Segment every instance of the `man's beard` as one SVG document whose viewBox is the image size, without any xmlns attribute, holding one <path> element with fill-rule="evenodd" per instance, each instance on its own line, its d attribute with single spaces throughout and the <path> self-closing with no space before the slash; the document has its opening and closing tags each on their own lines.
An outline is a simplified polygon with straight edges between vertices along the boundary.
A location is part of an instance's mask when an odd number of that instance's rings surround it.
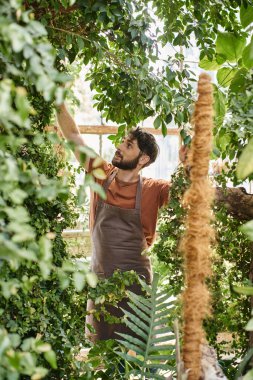
<svg viewBox="0 0 253 380">
<path fill-rule="evenodd" d="M 141 151 L 138 156 L 135 159 L 127 161 L 117 161 L 114 157 L 112 160 L 112 164 L 116 167 L 123 170 L 132 170 L 136 168 L 139 162 L 139 158 L 141 157 L 142 153 Z"/>
</svg>

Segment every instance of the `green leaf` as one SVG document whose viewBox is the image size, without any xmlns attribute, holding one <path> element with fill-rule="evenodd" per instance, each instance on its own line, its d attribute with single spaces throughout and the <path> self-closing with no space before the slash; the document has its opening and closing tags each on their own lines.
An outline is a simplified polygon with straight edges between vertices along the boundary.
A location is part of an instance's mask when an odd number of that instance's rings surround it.
<svg viewBox="0 0 253 380">
<path fill-rule="evenodd" d="M 166 137 L 167 135 L 167 127 L 164 121 L 162 121 L 162 133 L 163 137 Z"/>
<path fill-rule="evenodd" d="M 234 76 L 238 70 L 236 68 L 232 68 L 224 67 L 220 69 L 219 69 L 217 73 L 217 80 L 219 84 L 223 87 L 228 87 L 230 84 Z"/>
<path fill-rule="evenodd" d="M 212 71 L 213 70 L 217 70 L 219 69 L 221 65 L 219 64 L 215 61 L 210 61 L 206 55 L 199 63 L 199 67 L 203 69 Z"/>
<path fill-rule="evenodd" d="M 17 334 L 9 334 L 9 336 L 12 346 L 16 348 L 20 345 L 21 341 L 21 339 L 19 335 Z"/>
<path fill-rule="evenodd" d="M 183 112 L 182 112 L 178 110 L 176 114 L 176 119 L 177 119 L 179 124 L 181 125 L 182 124 L 184 120 L 184 116 Z"/>
<path fill-rule="evenodd" d="M 236 93 L 244 91 L 245 87 L 246 80 L 246 76 L 248 72 L 249 71 L 245 68 L 241 68 L 235 75 L 231 82 L 230 87 L 231 88 L 229 88 L 231 92 L 235 92 Z"/>
<path fill-rule="evenodd" d="M 16 204 L 22 204 L 24 200 L 28 195 L 27 193 L 22 190 L 18 188 L 14 189 L 10 194 L 10 196 L 9 194 L 11 200 Z"/>
<path fill-rule="evenodd" d="M 82 50 L 84 47 L 84 43 L 83 38 L 79 37 L 77 38 L 77 42 L 79 50 Z"/>
<path fill-rule="evenodd" d="M 248 331 L 253 331 L 253 318 L 251 318 L 245 327 L 245 330 Z"/>
<path fill-rule="evenodd" d="M 184 145 L 188 145 L 191 141 L 192 139 L 190 135 L 188 135 L 183 139 L 183 143 Z"/>
<path fill-rule="evenodd" d="M 138 305 L 138 303 L 140 303 L 150 309 L 151 309 L 152 305 L 152 302 L 151 304 L 150 299 L 143 298 L 143 297 L 141 298 L 137 295 L 134 293 L 130 291 L 126 292 L 128 293 L 129 297 L 134 303 Z M 137 303 L 136 301 L 137 299 Z"/>
<path fill-rule="evenodd" d="M 93 160 L 92 164 L 92 168 L 95 168 L 93 169 L 100 167 L 102 167 L 104 163 L 104 161 L 102 157 L 98 156 Z"/>
<path fill-rule="evenodd" d="M 148 315 L 147 316 L 147 311 L 143 312 L 142 309 L 143 311 L 143 306 L 140 302 L 137 308 L 136 305 L 133 304 L 129 302 L 128 304 L 134 312 L 135 311 L 142 319 L 142 320 L 146 321 L 148 324 L 150 320 Z M 139 314 L 140 312 L 141 310 L 141 315 Z M 150 309 L 149 312 L 148 314 L 150 313 Z"/>
<path fill-rule="evenodd" d="M 172 343 L 170 344 L 163 344 L 155 346 L 154 345 L 150 351 L 151 352 L 153 353 L 163 351 L 173 351 L 175 348 L 175 344 L 173 344 L 175 341 L 175 337 L 176 339 L 175 335 L 172 335 L 171 339 L 167 339 L 170 340 L 172 340 Z M 167 320 L 168 322 L 168 317 Z"/>
<path fill-rule="evenodd" d="M 132 350 L 136 352 L 139 355 L 143 356 L 145 352 L 145 350 L 141 349 L 139 345 L 138 345 L 132 341 L 130 341 L 129 336 L 127 336 L 127 340 L 124 340 L 118 339 L 118 342 L 122 344 L 128 350 Z M 117 335 L 124 335 L 126 334 L 117 333 Z"/>
<path fill-rule="evenodd" d="M 151 339 L 151 343 L 152 345 L 161 344 L 163 342 L 168 342 L 168 340 L 171 340 L 171 337 L 166 335 L 164 336 L 160 337 L 162 336 L 160 336 L 156 338 Z M 167 315 L 168 317 L 168 313 L 167 311 Z M 174 336 L 173 337 L 174 339 Z"/>
<path fill-rule="evenodd" d="M 105 200 L 106 198 L 106 194 L 102 186 L 94 181 L 95 182 L 90 183 L 89 185 L 92 191 L 96 192 L 101 198 Z"/>
<path fill-rule="evenodd" d="M 101 168 L 97 168 L 93 170 L 92 169 L 92 173 L 97 179 L 104 180 L 106 177 L 106 175 L 103 169 Z"/>
<path fill-rule="evenodd" d="M 52 244 L 51 240 L 46 237 L 47 236 L 42 236 L 39 241 L 39 243 L 41 259 L 44 261 L 50 262 L 52 259 Z"/>
<path fill-rule="evenodd" d="M 31 20 L 26 29 L 28 31 L 34 36 L 37 37 L 41 36 L 45 36 L 47 35 L 47 31 L 45 27 L 43 26 L 41 22 L 33 20 Z"/>
<path fill-rule="evenodd" d="M 219 32 L 218 35 L 216 42 L 216 53 L 225 55 L 228 62 L 235 62 L 239 60 L 241 58 L 242 52 L 246 44 L 246 37 L 236 36 L 232 33 L 228 32 L 224 32 L 224 33 Z"/>
<path fill-rule="evenodd" d="M 221 65 L 226 62 L 226 56 L 223 54 L 216 54 L 216 60 L 219 65 Z"/>
<path fill-rule="evenodd" d="M 132 302 L 131 303 L 127 303 L 131 306 L 132 309 L 133 307 L 133 303 L 134 302 L 134 303 L 137 307 L 148 315 L 149 315 L 150 311 L 150 308 L 145 305 L 139 301 L 137 295 L 136 298 L 134 298 L 131 296 L 130 296 L 132 301 L 134 301 Z"/>
<path fill-rule="evenodd" d="M 95 151 L 91 148 L 87 146 L 80 145 L 79 144 L 78 149 L 81 153 L 83 153 L 87 156 L 91 158 L 93 158 L 97 157 L 97 155 Z M 75 146 L 71 145 L 72 148 L 75 148 Z"/>
<path fill-rule="evenodd" d="M 253 380 L 253 369 L 252 369 L 248 371 L 246 375 L 241 379 L 243 380 Z"/>
<path fill-rule="evenodd" d="M 156 308 L 156 312 L 158 312 L 164 308 L 166 307 L 166 309 L 173 308 L 175 305 L 174 301 L 172 302 L 164 302 L 161 304 L 157 304 Z"/>
<path fill-rule="evenodd" d="M 243 65 L 249 69 L 251 69 L 253 66 L 253 39 L 252 39 L 249 45 L 247 45 L 243 51 L 242 55 Z"/>
<path fill-rule="evenodd" d="M 252 296 L 253 294 L 253 286 L 245 286 L 243 287 L 233 286 L 233 290 L 238 293 L 241 294 L 249 296 Z"/>
<path fill-rule="evenodd" d="M 14 280 L 8 281 L 1 281 L 0 284 L 2 288 L 2 292 L 3 296 L 7 299 L 11 297 L 12 295 L 16 295 L 19 288 L 20 288 L 20 284 L 15 278 Z"/>
<path fill-rule="evenodd" d="M 182 105 L 184 104 L 186 99 L 182 96 L 180 95 L 176 95 L 174 99 L 174 103 L 177 105 Z"/>
<path fill-rule="evenodd" d="M 154 105 L 156 108 L 159 104 L 160 106 L 161 101 L 160 97 L 156 94 L 153 98 L 152 101 L 153 99 Z"/>
<path fill-rule="evenodd" d="M 217 125 L 221 125 L 223 123 L 224 117 L 226 113 L 226 97 L 224 93 L 220 90 L 218 88 L 215 84 L 214 86 L 214 90 L 213 94 L 214 98 L 214 106 L 215 118 L 215 122 Z"/>
<path fill-rule="evenodd" d="M 136 334 L 140 336 L 144 339 L 146 339 L 148 335 L 149 331 L 149 327 L 146 322 L 145 324 L 142 319 L 138 318 L 138 317 L 131 313 L 126 310 L 122 309 L 122 310 L 127 317 L 128 317 L 125 322 Z"/>
<path fill-rule="evenodd" d="M 155 120 L 154 121 L 154 128 L 157 129 L 161 126 L 162 120 L 161 116 L 157 116 Z"/>
<path fill-rule="evenodd" d="M 169 301 L 168 300 L 170 297 L 169 298 L 168 294 L 161 293 L 161 294 L 157 296 L 157 306 L 158 304 L 160 308 L 160 305 L 163 305 L 164 307 L 165 303 L 166 302 L 168 301 L 168 303 L 169 305 L 173 305 L 176 303 L 173 301 Z"/>
<path fill-rule="evenodd" d="M 124 359 L 130 362 L 133 362 L 139 365 L 143 364 L 142 363 L 141 360 L 138 359 L 138 358 L 131 355 L 126 354 L 121 352 L 114 352 L 118 355 Z"/>
<path fill-rule="evenodd" d="M 85 284 L 85 274 L 84 274 L 80 272 L 76 272 L 73 274 L 73 278 L 75 287 L 79 292 L 82 291 L 83 288 Z"/>
<path fill-rule="evenodd" d="M 32 240 L 35 238 L 35 234 L 33 229 L 30 225 L 26 224 L 23 224 L 17 221 L 15 222 L 10 222 L 8 225 L 8 230 L 15 233 L 14 234 L 12 240 L 17 243 L 24 242 L 28 240 Z"/>
<path fill-rule="evenodd" d="M 168 364 L 160 363 L 150 363 L 149 365 L 148 363 L 146 367 L 149 368 L 153 368 L 160 369 L 169 370 L 171 368 Z M 170 358 L 174 358 L 175 360 L 175 356 L 170 355 Z"/>
<path fill-rule="evenodd" d="M 172 114 L 170 113 L 168 114 L 167 114 L 165 118 L 165 121 L 168 125 L 172 120 Z"/>
<path fill-rule="evenodd" d="M 13 23 L 7 27 L 5 31 L 6 35 L 10 40 L 12 45 L 13 51 L 17 53 L 21 52 L 25 45 L 28 44 L 32 44 L 33 42 L 31 35 L 24 28 L 17 24 Z"/>
<path fill-rule="evenodd" d="M 62 264 L 62 267 L 63 271 L 68 272 L 75 272 L 76 268 L 76 265 L 71 261 L 66 260 L 66 262 L 65 260 Z"/>
<path fill-rule="evenodd" d="M 145 372 L 145 379 L 159 380 L 163 380 L 166 378 L 162 375 L 159 375 L 156 373 Z M 129 375 L 132 375 L 134 379 L 136 378 L 141 379 L 141 376 L 144 374 L 140 371 L 136 370 L 131 370 L 129 373 Z"/>
<path fill-rule="evenodd" d="M 17 208 L 10 208 L 12 207 L 5 208 L 5 212 L 6 212 L 10 219 L 11 220 L 18 220 L 23 222 L 21 223 L 24 223 L 30 221 L 30 218 L 27 211 L 24 207 L 20 206 L 15 207 Z"/>
<path fill-rule="evenodd" d="M 253 348 L 250 348 L 245 355 L 239 365 L 235 375 L 235 379 L 239 379 L 239 378 L 243 372 L 244 370 L 244 369 L 249 361 L 252 357 L 253 353 Z M 249 380 L 248 378 L 247 380 Z"/>
<path fill-rule="evenodd" d="M 51 240 L 44 236 L 42 236 L 39 241 L 40 254 L 40 258 L 39 265 L 42 276 L 45 279 L 47 279 L 49 275 L 51 270 L 52 252 L 52 244 Z"/>
<path fill-rule="evenodd" d="M 52 350 L 48 350 L 50 351 L 45 352 L 44 356 L 45 358 L 51 366 L 53 369 L 57 369 L 57 364 L 56 355 L 54 351 Z"/>
<path fill-rule="evenodd" d="M 86 280 L 90 287 L 91 286 L 93 288 L 95 288 L 97 284 L 98 280 L 98 279 L 95 273 L 90 272 L 86 274 Z"/>
<path fill-rule="evenodd" d="M 24 249 L 19 249 L 18 254 L 19 257 L 25 259 L 30 260 L 37 261 L 37 258 L 35 254 L 34 253 L 34 252 Z"/>
<path fill-rule="evenodd" d="M 242 5 L 240 9 L 240 20 L 243 27 L 245 28 L 253 22 L 253 6 L 248 4 L 248 6 L 246 8 Z"/>
<path fill-rule="evenodd" d="M 141 340 L 137 338 L 130 336 L 126 334 L 120 333 L 117 334 L 124 338 L 129 342 L 136 345 L 140 348 L 145 348 L 145 343 Z M 143 354 L 143 350 L 141 354 L 141 355 Z"/>
<path fill-rule="evenodd" d="M 244 233 L 249 237 L 249 239 L 253 241 L 253 220 L 250 221 L 244 224 L 240 227 L 240 230 Z"/>
<path fill-rule="evenodd" d="M 251 138 L 248 144 L 244 149 L 239 159 L 236 170 L 237 177 L 242 180 L 243 180 L 252 173 L 253 173 L 253 138 Z"/>
<path fill-rule="evenodd" d="M 45 353 L 51 350 L 51 345 L 48 343 L 43 342 L 41 341 L 37 341 L 36 343 L 35 341 L 36 352 Z"/>
<path fill-rule="evenodd" d="M 40 367 L 36 367 L 34 374 L 31 376 L 31 380 L 38 380 L 42 379 L 47 375 L 48 371 L 46 368 Z"/>
</svg>

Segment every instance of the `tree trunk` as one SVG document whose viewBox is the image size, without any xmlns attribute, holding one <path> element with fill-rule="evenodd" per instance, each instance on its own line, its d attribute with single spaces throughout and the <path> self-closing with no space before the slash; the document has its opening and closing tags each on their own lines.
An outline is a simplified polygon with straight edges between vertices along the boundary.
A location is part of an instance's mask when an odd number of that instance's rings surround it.
<svg viewBox="0 0 253 380">
<path fill-rule="evenodd" d="M 236 218 L 241 221 L 248 221 L 253 219 L 253 194 L 248 194 L 243 187 L 237 188 L 228 188 L 224 189 L 220 187 L 216 187 L 216 204 L 219 206 L 225 206 L 227 209 L 229 214 L 233 215 Z"/>
</svg>

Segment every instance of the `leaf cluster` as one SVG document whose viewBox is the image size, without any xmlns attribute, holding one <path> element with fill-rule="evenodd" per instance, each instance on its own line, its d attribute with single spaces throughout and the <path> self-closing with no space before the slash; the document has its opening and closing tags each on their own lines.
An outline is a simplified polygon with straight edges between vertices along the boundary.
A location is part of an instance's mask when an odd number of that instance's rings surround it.
<svg viewBox="0 0 253 380">
<path fill-rule="evenodd" d="M 215 217 L 214 226 L 216 233 L 216 244 L 213 248 L 213 274 L 209 282 L 212 293 L 212 311 L 213 315 L 211 319 L 205 321 L 205 328 L 207 332 L 207 338 L 212 346 L 216 348 L 219 357 L 223 355 L 226 351 L 226 346 L 225 342 L 217 343 L 217 337 L 220 332 L 230 332 L 233 336 L 232 348 L 235 352 L 237 357 L 246 351 L 248 336 L 244 329 L 244 327 L 250 315 L 250 304 L 248 299 L 239 297 L 233 290 L 232 286 L 236 284 L 243 284 L 248 281 L 250 269 L 252 246 L 244 234 L 239 228 L 242 223 L 229 215 L 225 209 L 214 206 Z M 167 275 L 164 279 L 169 285 L 173 294 L 177 295 L 181 293 L 184 285 L 183 268 L 183 257 L 178 247 L 180 239 L 184 231 L 184 219 L 185 211 L 181 204 L 182 195 L 189 185 L 189 181 L 186 177 L 182 167 L 172 177 L 171 197 L 167 207 L 164 210 L 161 215 L 159 227 L 159 239 L 153 248 L 153 253 L 166 265 Z"/>
<path fill-rule="evenodd" d="M 88 281 L 94 287 L 96 280 L 88 271 L 87 265 L 80 262 L 69 261 L 66 246 L 61 237 L 62 230 L 73 225 L 77 216 L 76 207 L 76 200 L 71 190 L 74 185 L 74 178 L 70 173 L 70 168 L 56 155 L 55 146 L 58 141 L 54 134 L 45 133 L 45 127 L 50 124 L 51 116 L 54 109 L 52 102 L 61 102 L 66 91 L 61 86 L 68 77 L 55 68 L 56 56 L 55 51 L 48 39 L 46 29 L 39 21 L 35 21 L 31 11 L 24 11 L 21 1 L 3 2 L 0 6 L 1 23 L 0 30 L 0 81 L 1 93 L 0 128 L 1 132 L 0 147 L 0 166 L 1 170 L 0 191 L 0 318 L 1 329 L 0 350 L 0 371 L 2 379 L 17 379 L 21 376 L 28 376 L 35 380 L 47 376 L 51 379 L 76 377 L 81 368 L 73 356 L 73 351 L 84 338 L 80 340 L 80 332 L 84 325 L 85 314 L 86 294 L 79 293 Z"/>
</svg>

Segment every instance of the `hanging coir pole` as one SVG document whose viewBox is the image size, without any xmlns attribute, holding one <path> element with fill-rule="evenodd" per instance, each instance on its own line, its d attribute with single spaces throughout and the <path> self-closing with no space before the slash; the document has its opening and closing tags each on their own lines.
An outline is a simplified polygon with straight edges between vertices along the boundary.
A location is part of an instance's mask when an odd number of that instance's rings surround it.
<svg viewBox="0 0 253 380">
<path fill-rule="evenodd" d="M 211 273 L 211 241 L 213 238 L 213 232 L 210 225 L 211 215 L 211 206 L 213 198 L 213 190 L 209 181 L 208 176 L 209 161 L 212 144 L 213 115 L 212 106 L 213 100 L 211 79 L 209 75 L 202 73 L 199 78 L 198 89 L 199 96 L 196 104 L 193 118 L 194 134 L 189 155 L 191 168 L 190 177 L 191 183 L 190 187 L 184 196 L 184 204 L 187 210 L 186 225 L 186 231 L 181 242 L 181 249 L 184 255 L 185 273 L 185 290 L 183 296 L 183 358 L 185 370 L 189 370 L 188 380 L 199 380 L 201 372 L 201 344 L 204 339 L 203 320 L 210 311 L 210 298 L 206 283 L 206 279 Z"/>
</svg>

